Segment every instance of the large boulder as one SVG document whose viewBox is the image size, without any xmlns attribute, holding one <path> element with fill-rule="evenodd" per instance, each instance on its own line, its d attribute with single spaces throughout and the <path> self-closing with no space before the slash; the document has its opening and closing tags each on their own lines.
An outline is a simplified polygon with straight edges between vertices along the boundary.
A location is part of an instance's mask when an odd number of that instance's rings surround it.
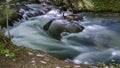
<svg viewBox="0 0 120 68">
<path fill-rule="evenodd" d="M 76 22 L 78 23 L 74 22 L 71 22 L 67 20 L 56 20 L 51 23 L 52 22 L 50 22 L 45 25 L 50 25 L 48 26 L 50 27 L 47 26 L 47 33 L 54 38 L 59 39 L 61 38 L 61 34 L 64 32 L 73 33 L 77 33 L 83 31 L 84 27 L 78 24 L 80 23 Z"/>
</svg>

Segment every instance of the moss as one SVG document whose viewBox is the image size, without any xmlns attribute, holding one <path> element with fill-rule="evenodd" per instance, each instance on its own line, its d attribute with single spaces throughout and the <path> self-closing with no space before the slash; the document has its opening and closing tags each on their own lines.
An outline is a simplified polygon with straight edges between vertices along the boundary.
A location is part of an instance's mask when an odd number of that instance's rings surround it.
<svg viewBox="0 0 120 68">
<path fill-rule="evenodd" d="M 78 2 L 80 4 L 77 6 L 81 6 L 79 8 L 80 10 L 82 7 L 82 10 L 88 10 L 98 12 L 107 12 L 105 11 L 110 12 L 120 12 L 120 0 L 86 0 L 88 1 L 84 0 L 82 0 Z M 83 2 L 82 3 L 82 1 L 83 1 Z M 76 4 L 75 3 L 75 5 L 76 5 Z"/>
<path fill-rule="evenodd" d="M 54 0 L 50 0 L 54 3 L 52 4 L 58 5 L 62 3 L 66 3 L 65 4 L 70 6 L 66 8 L 68 8 L 69 11 L 69 9 L 76 10 L 76 9 L 82 11 L 87 11 L 85 10 L 89 11 L 102 12 L 120 12 L 120 0 L 75 0 L 77 1 L 71 0 L 66 0 L 60 1 L 56 0 L 58 1 Z"/>
<path fill-rule="evenodd" d="M 110 12 L 108 11 L 113 12 L 120 12 L 120 0 L 92 0 L 94 3 L 95 8 L 94 11 L 107 11 Z"/>
</svg>

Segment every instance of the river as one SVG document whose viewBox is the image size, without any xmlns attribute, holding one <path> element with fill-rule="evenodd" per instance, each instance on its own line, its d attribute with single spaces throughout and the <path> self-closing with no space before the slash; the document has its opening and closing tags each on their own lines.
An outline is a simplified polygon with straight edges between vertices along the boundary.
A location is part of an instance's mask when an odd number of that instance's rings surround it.
<svg viewBox="0 0 120 68">
<path fill-rule="evenodd" d="M 13 24 L 15 25 L 10 29 L 10 33 L 12 37 L 11 41 L 15 44 L 19 46 L 23 46 L 28 47 L 34 49 L 40 50 L 48 53 L 52 55 L 68 61 L 73 62 L 77 64 L 82 63 L 84 64 L 93 63 L 95 64 L 99 62 L 109 63 L 111 60 L 115 60 L 116 63 L 120 63 L 120 16 L 109 16 L 99 15 L 99 14 L 97 15 L 93 13 L 80 13 L 77 15 L 83 16 L 83 21 L 79 21 L 79 24 L 83 26 L 84 26 L 84 30 L 82 32 L 74 33 L 65 33 L 65 36 L 63 31 L 62 36 L 61 34 L 61 39 L 59 40 L 52 37 L 44 30 L 43 29 L 44 24 L 48 22 L 52 19 L 54 19 L 59 20 L 61 17 L 61 13 L 60 15 L 58 8 L 57 11 L 55 6 L 48 6 L 54 8 L 49 11 L 50 12 L 44 13 L 41 15 L 30 18 L 25 15 L 24 15 L 23 19 Z M 28 4 L 27 6 L 35 10 L 40 9 L 41 5 L 37 4 Z M 66 21 L 60 21 L 62 22 L 66 22 Z M 7 32 L 4 34 L 7 35 Z M 26 19 L 26 17 L 28 18 L 30 19 Z M 66 14 L 68 13 L 69 15 L 68 11 Z"/>
</svg>

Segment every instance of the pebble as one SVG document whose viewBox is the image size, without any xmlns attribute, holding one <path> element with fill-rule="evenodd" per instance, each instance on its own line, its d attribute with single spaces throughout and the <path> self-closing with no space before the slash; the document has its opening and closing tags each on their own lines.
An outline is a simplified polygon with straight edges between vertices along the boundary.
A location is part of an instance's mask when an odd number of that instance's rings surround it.
<svg viewBox="0 0 120 68">
<path fill-rule="evenodd" d="M 38 54 L 35 56 L 42 57 L 45 55 L 39 54 Z"/>
<path fill-rule="evenodd" d="M 62 68 L 58 66 L 56 67 L 54 68 Z"/>
<path fill-rule="evenodd" d="M 28 52 L 29 55 L 33 55 L 33 53 L 32 52 Z"/>
<path fill-rule="evenodd" d="M 103 68 L 110 68 L 107 66 L 105 67 Z"/>
<path fill-rule="evenodd" d="M 35 63 L 36 62 L 34 57 L 33 59 L 32 57 L 32 59 L 31 63 Z"/>
<path fill-rule="evenodd" d="M 31 63 L 35 63 L 35 60 L 32 60 Z"/>
<path fill-rule="evenodd" d="M 47 62 L 43 61 L 39 61 L 43 64 L 47 64 Z"/>
<path fill-rule="evenodd" d="M 76 65 L 76 66 L 73 67 L 75 68 L 80 68 L 80 65 Z"/>
</svg>

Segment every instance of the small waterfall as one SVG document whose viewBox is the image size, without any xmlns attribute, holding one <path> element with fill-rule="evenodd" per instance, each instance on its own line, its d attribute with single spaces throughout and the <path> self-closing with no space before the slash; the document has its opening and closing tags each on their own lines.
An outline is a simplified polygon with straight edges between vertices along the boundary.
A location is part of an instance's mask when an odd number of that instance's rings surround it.
<svg viewBox="0 0 120 68">
<path fill-rule="evenodd" d="M 73 33 L 63 32 L 60 40 L 55 39 L 51 36 L 50 36 L 48 32 L 43 29 L 44 25 L 50 21 L 54 19 L 56 19 L 57 20 L 53 22 L 58 22 L 63 24 L 64 27 L 64 23 L 68 24 L 71 22 L 68 20 L 63 20 L 62 15 L 58 9 L 56 8 L 52 9 L 50 10 L 52 11 L 45 12 L 46 14 L 38 16 L 32 17 L 25 21 L 20 21 L 17 23 L 21 23 L 18 26 L 14 27 L 10 30 L 10 32 L 12 36 L 12 42 L 17 45 L 19 46 L 23 46 L 35 49 L 44 51 L 62 59 L 71 59 L 72 61 L 73 62 L 78 64 L 80 63 L 89 64 L 87 63 L 92 63 L 96 64 L 98 62 L 103 62 L 108 63 L 112 60 L 114 60 L 118 63 L 120 63 L 120 35 L 119 37 L 120 31 L 120 21 L 118 18 L 120 17 L 114 18 L 116 17 L 94 17 L 96 18 L 86 16 L 84 20 L 79 22 L 79 24 L 83 25 L 85 28 L 82 32 Z M 30 4 L 26 6 L 28 6 L 33 9 L 35 10 L 41 7 L 42 6 L 34 4 Z M 54 31 L 54 30 L 50 32 L 56 33 Z M 61 25 L 62 24 L 57 24 L 57 26 Z M 51 6 L 49 8 L 53 7 L 55 6 Z M 62 19 L 62 21 L 58 20 L 61 19 Z M 55 12 L 57 13 L 54 13 Z M 87 16 L 87 13 L 86 14 Z"/>
</svg>

